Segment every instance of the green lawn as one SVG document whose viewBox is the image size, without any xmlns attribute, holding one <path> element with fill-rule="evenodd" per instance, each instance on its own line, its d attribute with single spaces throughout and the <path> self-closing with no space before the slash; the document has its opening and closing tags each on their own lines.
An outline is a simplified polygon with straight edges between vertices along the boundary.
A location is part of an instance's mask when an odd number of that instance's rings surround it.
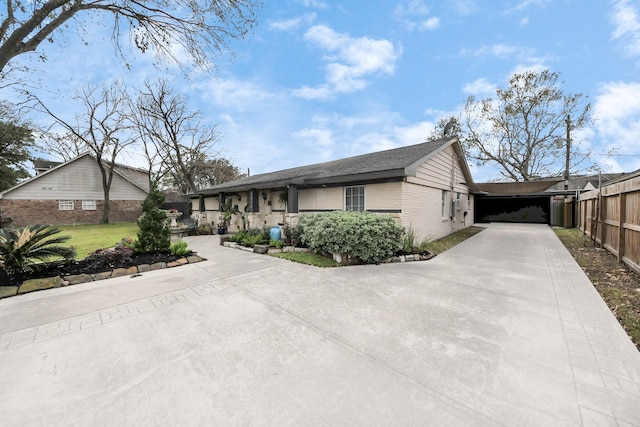
<svg viewBox="0 0 640 427">
<path fill-rule="evenodd" d="M 130 238 L 135 239 L 138 231 L 138 226 L 134 223 L 114 223 L 116 224 L 84 225 L 77 225 L 57 226 L 62 230 L 60 235 L 67 235 L 72 237 L 66 244 L 66 245 L 75 247 L 77 253 L 76 258 L 81 259 L 85 258 L 88 254 L 98 249 L 111 248 L 123 238 Z"/>
<path fill-rule="evenodd" d="M 427 243 L 419 249 L 425 249 L 437 255 L 440 254 L 484 230 L 484 227 L 476 226 L 471 226 L 457 231 L 441 238 Z"/>
<path fill-rule="evenodd" d="M 288 252 L 286 253 L 275 254 L 272 256 L 279 258 L 284 259 L 295 262 L 311 265 L 318 267 L 336 267 L 340 265 L 332 259 L 323 256 L 318 254 L 312 253 L 308 253 Z"/>
</svg>

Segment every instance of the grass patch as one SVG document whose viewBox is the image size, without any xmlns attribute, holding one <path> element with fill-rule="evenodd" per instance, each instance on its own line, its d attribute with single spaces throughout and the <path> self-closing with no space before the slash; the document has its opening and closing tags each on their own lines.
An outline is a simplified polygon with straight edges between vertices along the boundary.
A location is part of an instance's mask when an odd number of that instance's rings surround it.
<svg viewBox="0 0 640 427">
<path fill-rule="evenodd" d="M 640 276 L 627 268 L 624 264 L 618 262 L 614 255 L 596 245 L 578 229 L 554 228 L 556 234 L 583 270 L 619 322 L 636 346 L 640 351 Z"/>
<path fill-rule="evenodd" d="M 58 226 L 61 230 L 60 235 L 68 235 L 72 237 L 65 245 L 75 247 L 77 253 L 76 258 L 81 259 L 85 258 L 88 254 L 98 249 L 111 248 L 123 238 L 130 238 L 135 239 L 138 231 L 138 226 L 134 223 L 116 223 L 114 224 L 103 224 L 97 225 L 93 224 L 73 225 Z"/>
<path fill-rule="evenodd" d="M 457 231 L 439 239 L 421 244 L 420 247 L 421 250 L 427 250 L 437 255 L 442 253 L 484 230 L 486 228 L 475 226 L 471 226 L 464 229 Z"/>
<path fill-rule="evenodd" d="M 289 252 L 285 253 L 273 254 L 272 256 L 279 258 L 284 259 L 291 261 L 314 266 L 319 267 L 337 267 L 340 265 L 332 259 L 326 257 L 318 254 L 312 253 Z"/>
</svg>

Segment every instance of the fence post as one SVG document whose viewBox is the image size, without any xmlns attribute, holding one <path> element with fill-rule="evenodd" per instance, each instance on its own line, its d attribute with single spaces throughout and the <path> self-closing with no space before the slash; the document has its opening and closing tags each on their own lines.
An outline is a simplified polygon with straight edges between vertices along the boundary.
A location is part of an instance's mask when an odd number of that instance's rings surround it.
<svg viewBox="0 0 640 427">
<path fill-rule="evenodd" d="M 620 193 L 619 208 L 619 224 L 618 245 L 617 256 L 619 263 L 625 254 L 625 233 L 624 224 L 626 221 L 626 193 L 622 192 L 624 193 Z"/>
</svg>

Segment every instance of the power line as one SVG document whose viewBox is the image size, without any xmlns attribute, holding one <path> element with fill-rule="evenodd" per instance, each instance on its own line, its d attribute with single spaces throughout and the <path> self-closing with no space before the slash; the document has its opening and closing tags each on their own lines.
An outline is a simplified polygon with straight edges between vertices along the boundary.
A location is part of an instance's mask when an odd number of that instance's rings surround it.
<svg viewBox="0 0 640 427">
<path fill-rule="evenodd" d="M 591 153 L 590 155 L 596 156 L 600 156 L 619 157 L 640 157 L 640 154 L 616 154 L 598 153 Z"/>
</svg>

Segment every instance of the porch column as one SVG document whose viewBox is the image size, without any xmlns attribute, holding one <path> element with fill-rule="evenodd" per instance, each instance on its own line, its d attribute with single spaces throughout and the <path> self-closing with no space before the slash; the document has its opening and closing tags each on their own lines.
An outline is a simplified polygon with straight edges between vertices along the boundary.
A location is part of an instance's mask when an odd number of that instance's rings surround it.
<svg viewBox="0 0 640 427">
<path fill-rule="evenodd" d="M 249 195 L 248 206 L 249 204 L 248 212 L 255 213 L 259 212 L 259 195 L 257 190 L 256 189 L 252 189 L 250 190 L 249 191 Z"/>
<path fill-rule="evenodd" d="M 220 194 L 219 192 L 219 209 L 218 209 L 221 213 L 223 210 L 223 206 L 226 198 L 225 193 L 221 192 Z"/>
<path fill-rule="evenodd" d="M 299 212 L 298 203 L 298 196 L 297 187 L 294 185 L 289 185 L 288 187 L 288 191 L 287 212 L 290 213 L 297 213 Z"/>
</svg>

